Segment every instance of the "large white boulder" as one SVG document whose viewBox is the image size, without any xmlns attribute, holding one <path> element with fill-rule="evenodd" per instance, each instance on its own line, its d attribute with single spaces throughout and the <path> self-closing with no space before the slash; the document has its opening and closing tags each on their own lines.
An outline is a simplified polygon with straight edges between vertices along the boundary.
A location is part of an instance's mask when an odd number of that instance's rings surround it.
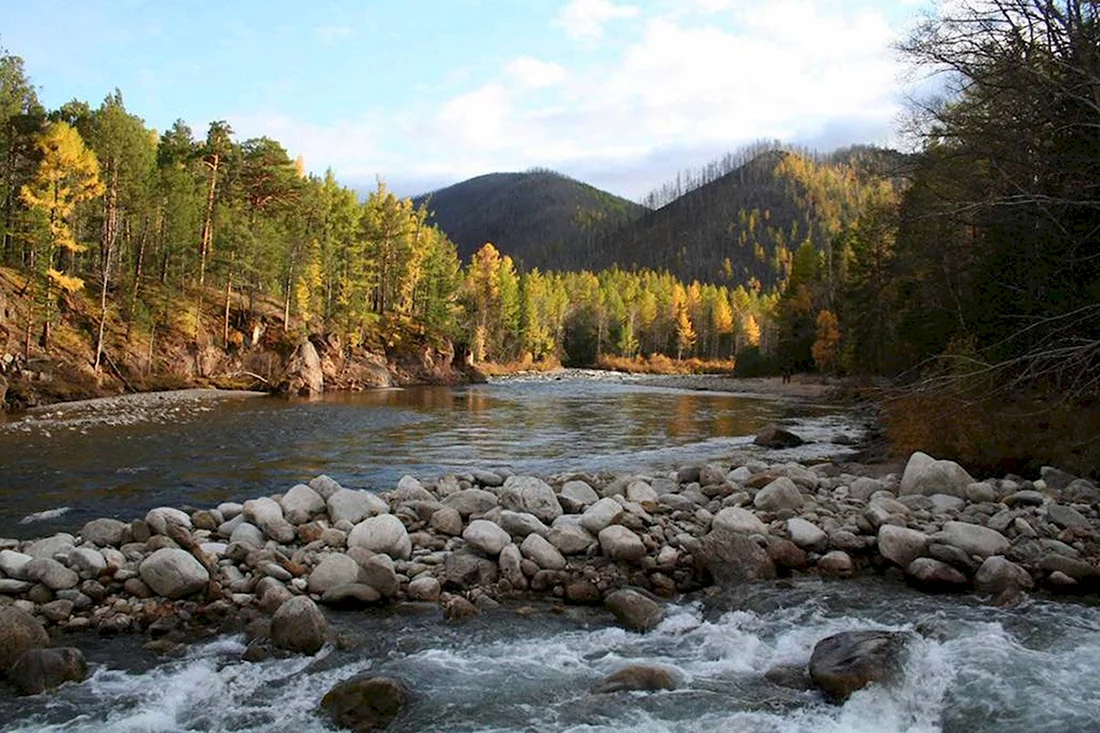
<svg viewBox="0 0 1100 733">
<path fill-rule="evenodd" d="M 356 525 L 349 534 L 347 540 L 348 547 L 362 547 L 373 552 L 384 553 L 395 559 L 410 559 L 412 550 L 411 540 L 403 523 L 395 515 L 385 514 L 366 519 Z"/>
<path fill-rule="evenodd" d="M 167 598 L 174 599 L 185 597 L 203 589 L 209 580 L 209 575 L 205 567 L 189 553 L 181 549 L 173 548 L 161 548 L 145 559 L 139 566 L 139 573 L 143 581 L 156 593 Z"/>
</svg>

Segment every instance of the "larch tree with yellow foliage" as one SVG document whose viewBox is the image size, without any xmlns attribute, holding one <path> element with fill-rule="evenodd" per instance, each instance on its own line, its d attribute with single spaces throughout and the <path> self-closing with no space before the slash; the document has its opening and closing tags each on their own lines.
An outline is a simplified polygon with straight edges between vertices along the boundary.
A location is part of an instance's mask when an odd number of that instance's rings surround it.
<svg viewBox="0 0 1100 733">
<path fill-rule="evenodd" d="M 75 292 L 83 288 L 83 280 L 58 270 L 57 255 L 64 251 L 76 253 L 86 250 L 86 246 L 78 242 L 72 227 L 72 218 L 78 203 L 103 195 L 104 186 L 100 178 L 100 168 L 95 154 L 85 146 L 84 141 L 76 130 L 64 122 L 56 122 L 49 125 L 35 144 L 42 157 L 33 180 L 21 189 L 22 202 L 31 210 L 39 213 L 48 225 L 37 249 L 42 255 L 37 258 L 39 272 L 43 274 L 44 290 L 44 304 L 43 326 L 40 344 L 43 348 L 49 348 L 55 286 L 63 292 Z"/>
<path fill-rule="evenodd" d="M 836 316 L 830 310 L 821 310 L 818 314 L 816 320 L 816 337 L 812 349 L 812 355 L 817 368 L 823 372 L 831 370 L 835 362 L 840 340 L 840 333 Z"/>
</svg>

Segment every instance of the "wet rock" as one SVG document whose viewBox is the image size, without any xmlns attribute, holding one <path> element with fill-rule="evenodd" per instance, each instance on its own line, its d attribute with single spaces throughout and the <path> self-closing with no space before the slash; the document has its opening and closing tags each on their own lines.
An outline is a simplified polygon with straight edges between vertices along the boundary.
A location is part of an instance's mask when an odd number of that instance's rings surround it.
<svg viewBox="0 0 1100 733">
<path fill-rule="evenodd" d="M 504 482 L 499 500 L 502 507 L 515 511 L 530 513 L 543 522 L 551 522 L 563 513 L 561 506 L 552 488 L 541 479 L 525 476 L 509 476 Z"/>
<path fill-rule="evenodd" d="M 498 562 L 500 574 L 511 585 L 513 589 L 520 590 L 526 589 L 528 585 L 527 579 L 522 569 L 524 559 L 519 547 L 514 544 L 510 544 L 504 548 L 500 554 Z"/>
<path fill-rule="evenodd" d="M 483 514 L 499 504 L 495 494 L 481 489 L 466 489 L 454 493 L 444 499 L 442 503 L 446 506 L 453 508 L 458 511 L 463 519 L 473 514 Z"/>
<path fill-rule="evenodd" d="M 462 552 L 453 552 L 448 555 L 444 563 L 444 586 L 461 589 L 467 589 L 482 586 L 487 586 L 497 581 L 498 573 L 497 564 L 485 558 Z"/>
<path fill-rule="evenodd" d="M 795 510 L 799 509 L 803 503 L 802 494 L 792 480 L 786 477 L 779 477 L 757 492 L 753 500 L 754 507 L 760 511 L 777 512 L 784 509 Z"/>
<path fill-rule="evenodd" d="M 605 598 L 604 604 L 616 617 L 623 626 L 631 631 L 645 632 L 657 626 L 663 618 L 663 609 L 659 603 L 634 590 L 625 589 L 613 592 Z"/>
<path fill-rule="evenodd" d="M 753 440 L 754 444 L 765 448 L 778 449 L 796 447 L 802 445 L 805 441 L 800 437 L 792 432 L 788 431 L 776 424 L 769 424 L 758 433 Z"/>
<path fill-rule="evenodd" d="M 207 569 L 188 552 L 180 549 L 165 548 L 158 550 L 141 562 L 139 572 L 142 580 L 156 593 L 167 598 L 174 599 L 181 598 L 204 589 L 210 578 Z"/>
<path fill-rule="evenodd" d="M 87 675 L 87 666 L 83 653 L 76 647 L 48 648 L 32 648 L 23 653 L 15 663 L 9 673 L 9 678 L 21 695 L 36 695 L 55 688 L 68 681 L 79 682 L 84 680 Z"/>
<path fill-rule="evenodd" d="M 766 552 L 778 570 L 786 572 L 803 569 L 807 566 L 808 560 L 806 552 L 790 540 L 779 538 L 769 538 Z"/>
<path fill-rule="evenodd" d="M 323 594 L 334 588 L 358 582 L 361 570 L 360 564 L 350 557 L 340 553 L 326 554 L 309 575 L 308 584 L 310 593 Z"/>
<path fill-rule="evenodd" d="M 340 521 L 346 521 L 354 525 L 369 517 L 387 513 L 389 508 L 387 503 L 373 492 L 358 490 L 351 490 L 340 488 L 330 495 L 326 502 L 327 511 L 333 524 Z"/>
<path fill-rule="evenodd" d="M 639 562 L 646 554 L 646 548 L 640 537 L 627 527 L 620 525 L 611 525 L 600 531 L 597 537 L 604 555 L 615 560 L 633 563 Z"/>
<path fill-rule="evenodd" d="M 408 696 L 403 684 L 393 678 L 379 677 L 358 677 L 338 683 L 326 693 L 320 703 L 321 712 L 338 727 L 357 732 L 375 731 L 384 729 L 394 720 L 407 703 Z"/>
<path fill-rule="evenodd" d="M 879 530 L 877 542 L 880 555 L 905 569 L 910 563 L 925 552 L 930 542 L 930 537 L 922 532 L 904 527 L 889 525 L 882 525 Z"/>
<path fill-rule="evenodd" d="M 428 576 L 414 579 L 409 583 L 408 590 L 408 595 L 411 600 L 419 601 L 432 602 L 438 601 L 441 593 L 441 587 L 439 581 L 433 577 Z"/>
<path fill-rule="evenodd" d="M 956 547 L 960 549 L 969 555 L 975 555 L 983 558 L 991 556 L 1004 554 L 1011 546 L 1007 538 L 996 531 L 983 526 L 962 522 L 944 522 L 943 530 L 932 537 L 934 541 Z"/>
<path fill-rule="evenodd" d="M 813 683 L 835 702 L 843 702 L 854 692 L 873 682 L 889 681 L 901 671 L 907 636 L 896 632 L 876 631 L 850 631 L 840 633 L 823 639 L 815 645 L 809 664 L 809 672 Z"/>
<path fill-rule="evenodd" d="M 485 520 L 473 520 L 462 533 L 462 537 L 469 546 L 492 557 L 497 556 L 504 547 L 512 542 L 509 533 L 493 522 Z"/>
<path fill-rule="evenodd" d="M 22 655 L 29 650 L 48 647 L 50 642 L 49 637 L 42 625 L 29 613 L 15 606 L 0 606 L 0 676 L 7 674 Z"/>
<path fill-rule="evenodd" d="M 358 609 L 378 603 L 382 598 L 381 594 L 374 588 L 369 585 L 361 583 L 352 583 L 331 588 L 322 595 L 321 602 L 328 606 L 345 609 Z"/>
<path fill-rule="evenodd" d="M 1033 588 L 1033 581 L 1030 575 L 1025 569 L 1002 556 L 992 556 L 986 558 L 979 568 L 975 576 L 974 583 L 977 590 L 998 594 L 1006 592 L 1017 592 Z"/>
<path fill-rule="evenodd" d="M 768 553 L 748 536 L 724 529 L 715 529 L 706 535 L 700 543 L 696 559 L 701 569 L 707 572 L 714 581 L 720 585 L 732 585 L 776 578 L 776 568 Z"/>
<path fill-rule="evenodd" d="M 460 621 L 479 615 L 479 609 L 470 601 L 462 596 L 452 596 L 444 600 L 442 604 L 443 615 L 445 619 L 453 621 Z"/>
<path fill-rule="evenodd" d="M 824 574 L 840 577 L 847 577 L 853 572 L 853 564 L 851 558 L 848 553 L 841 550 L 833 550 L 820 557 L 817 562 L 817 568 Z"/>
<path fill-rule="evenodd" d="M 389 513 L 366 519 L 356 525 L 349 534 L 347 540 L 348 547 L 363 547 L 373 552 L 385 553 L 396 559 L 407 559 L 411 556 L 412 546 L 407 530 L 401 520 Z"/>
<path fill-rule="evenodd" d="M 129 524 L 111 518 L 103 518 L 88 521 L 79 532 L 84 541 L 103 547 L 119 547 L 127 542 L 129 538 Z"/>
<path fill-rule="evenodd" d="M 78 574 L 55 560 L 46 558 L 35 558 L 24 566 L 23 572 L 27 580 L 40 583 L 53 590 L 62 590 L 76 587 L 80 581 Z"/>
<path fill-rule="evenodd" d="M 602 601 L 601 595 L 597 586 L 590 581 L 584 580 L 572 581 L 566 585 L 564 594 L 565 600 L 569 603 L 581 605 L 599 605 Z"/>
<path fill-rule="evenodd" d="M 928 548 L 928 554 L 933 558 L 940 561 L 962 570 L 969 574 L 976 572 L 980 564 L 974 560 L 965 552 L 959 548 L 953 546 L 932 542 Z"/>
<path fill-rule="evenodd" d="M 386 554 L 377 554 L 360 563 L 361 567 L 360 580 L 377 590 L 383 597 L 390 598 L 396 596 L 400 589 L 400 583 L 393 560 Z"/>
<path fill-rule="evenodd" d="M 802 665 L 784 665 L 771 668 L 764 675 L 764 679 L 777 686 L 797 690 L 806 690 L 813 689 L 813 683 L 809 676 L 807 668 Z"/>
<path fill-rule="evenodd" d="M 712 520 L 712 529 L 722 529 L 745 534 L 758 534 L 764 536 L 768 536 L 768 527 L 752 511 L 738 507 L 728 507 L 719 511 Z"/>
<path fill-rule="evenodd" d="M 306 596 L 295 596 L 283 602 L 273 616 L 271 622 L 271 639 L 274 646 L 294 652 L 309 654 L 315 654 L 324 643 L 328 628 L 328 624 L 323 614 L 314 602 Z"/>
<path fill-rule="evenodd" d="M 1059 572 L 1077 581 L 1094 581 L 1100 578 L 1100 569 L 1086 562 L 1055 553 L 1048 553 L 1040 560 L 1039 567 L 1043 570 L 1049 572 Z"/>
<path fill-rule="evenodd" d="M 915 585 L 930 590 L 942 590 L 959 589 L 968 585 L 968 580 L 966 576 L 956 569 L 949 565 L 933 558 L 922 557 L 914 560 L 906 569 L 906 574 Z"/>
<path fill-rule="evenodd" d="M 625 691 L 644 691 L 673 690 L 678 687 L 676 675 L 672 670 L 659 666 L 638 664 L 628 666 L 609 675 L 600 681 L 592 688 L 592 692 L 598 694 Z"/>
</svg>

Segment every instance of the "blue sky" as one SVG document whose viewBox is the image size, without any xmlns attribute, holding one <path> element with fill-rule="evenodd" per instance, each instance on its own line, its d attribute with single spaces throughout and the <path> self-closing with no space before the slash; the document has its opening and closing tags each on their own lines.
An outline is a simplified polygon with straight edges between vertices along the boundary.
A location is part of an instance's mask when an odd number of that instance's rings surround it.
<svg viewBox="0 0 1100 733">
<path fill-rule="evenodd" d="M 22 58 L 44 104 L 51 108 L 77 97 L 96 106 L 111 89 L 120 88 L 129 110 L 160 131 L 181 117 L 202 137 L 210 120 L 228 119 L 240 139 L 263 135 L 276 138 L 317 173 L 331 166 L 343 183 L 369 189 L 378 174 L 402 195 L 416 194 L 486 172 L 547 166 L 636 200 L 683 168 L 701 164 L 752 140 L 774 138 L 826 149 L 855 142 L 892 143 L 903 108 L 903 66 L 890 47 L 922 11 L 920 0 L 468 0 L 372 1 L 168 0 L 0 0 L 0 46 Z"/>
</svg>

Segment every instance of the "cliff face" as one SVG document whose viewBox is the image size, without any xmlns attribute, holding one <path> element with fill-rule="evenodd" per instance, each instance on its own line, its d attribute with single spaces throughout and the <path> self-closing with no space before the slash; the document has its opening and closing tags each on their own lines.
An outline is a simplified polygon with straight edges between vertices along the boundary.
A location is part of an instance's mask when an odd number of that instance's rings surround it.
<svg viewBox="0 0 1100 733">
<path fill-rule="evenodd" d="M 199 387 L 246 389 L 310 395 L 323 391 L 352 390 L 419 384 L 454 384 L 469 381 L 464 365 L 454 363 L 454 346 L 446 339 L 432 338 L 407 326 L 395 325 L 382 340 L 351 348 L 333 334 L 305 333 L 299 324 L 284 331 L 279 309 L 241 299 L 230 308 L 228 321 L 215 298 L 208 298 L 197 327 L 193 301 L 180 298 L 166 301 L 165 313 L 151 325 L 113 313 L 108 322 L 99 372 L 94 369 L 98 303 L 83 293 L 61 297 L 49 349 L 38 344 L 36 305 L 16 273 L 0 267 L 0 410 L 17 411 L 38 405 L 128 393 Z"/>
</svg>

